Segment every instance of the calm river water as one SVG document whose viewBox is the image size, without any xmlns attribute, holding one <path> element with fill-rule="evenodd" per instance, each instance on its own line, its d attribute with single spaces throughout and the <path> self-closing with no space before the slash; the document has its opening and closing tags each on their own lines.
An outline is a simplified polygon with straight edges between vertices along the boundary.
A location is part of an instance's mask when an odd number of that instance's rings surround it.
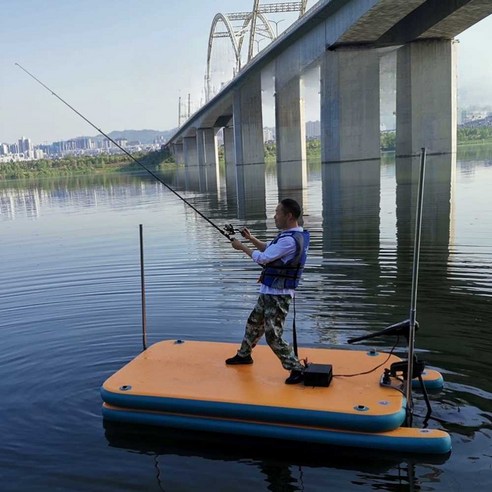
<svg viewBox="0 0 492 492">
<path fill-rule="evenodd" d="M 451 456 L 436 460 L 416 457 L 380 456 L 374 452 L 310 452 L 305 444 L 297 448 L 241 446 L 237 440 L 211 443 L 180 435 L 121 435 L 103 427 L 99 389 L 104 380 L 141 351 L 141 328 L 138 224 L 144 225 L 149 343 L 173 338 L 238 342 L 257 291 L 255 264 L 231 248 L 227 240 L 168 190 L 145 176 L 108 175 L 103 177 L 12 181 L 0 184 L 0 307 L 0 436 L 0 489 L 7 491 L 43 490 L 118 491 L 162 490 L 171 491 L 210 490 L 230 491 L 421 490 L 431 491 L 492 490 L 492 336 L 492 151 L 461 152 L 450 185 L 448 159 L 429 156 L 427 174 L 417 315 L 420 325 L 416 340 L 417 355 L 445 375 L 445 389 L 431 396 L 434 414 L 429 426 L 442 427 L 452 434 L 453 448 Z M 375 331 L 409 317 L 413 226 L 416 189 L 408 163 L 396 164 L 389 156 L 380 163 L 310 166 L 307 187 L 296 196 L 304 202 L 305 226 L 312 231 L 312 245 L 309 262 L 296 304 L 299 345 L 346 345 L 346 339 Z M 225 178 L 195 177 L 170 170 L 164 179 L 217 224 L 245 224 L 263 239 L 275 235 L 273 216 L 279 193 L 275 170 L 267 168 L 265 194 L 258 175 L 258 192 L 239 200 Z M 393 339 L 374 339 L 369 346 L 392 347 Z M 417 413 L 424 413 L 423 401 L 416 396 Z M 291 337 L 292 316 L 288 317 L 286 336 Z"/>
</svg>

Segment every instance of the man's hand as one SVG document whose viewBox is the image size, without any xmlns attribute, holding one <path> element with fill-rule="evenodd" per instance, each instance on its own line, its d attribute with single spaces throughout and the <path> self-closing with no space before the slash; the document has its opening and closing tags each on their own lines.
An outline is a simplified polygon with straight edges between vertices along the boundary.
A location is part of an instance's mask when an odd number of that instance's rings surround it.
<svg viewBox="0 0 492 492">
<path fill-rule="evenodd" d="M 264 251 L 266 248 L 266 243 L 263 242 L 259 240 L 252 234 L 248 228 L 245 228 L 240 231 L 242 236 L 252 242 L 255 247 L 260 251 Z"/>
<path fill-rule="evenodd" d="M 231 244 L 234 249 L 239 250 L 243 250 L 244 248 L 244 246 L 238 239 L 234 238 L 231 240 Z"/>
<path fill-rule="evenodd" d="M 244 244 L 239 241 L 238 239 L 234 238 L 231 240 L 231 244 L 234 249 L 242 251 L 249 256 L 252 257 L 252 250 Z"/>
<path fill-rule="evenodd" d="M 242 236 L 246 239 L 251 240 L 253 236 L 248 228 L 245 228 L 240 231 L 240 232 Z"/>
</svg>

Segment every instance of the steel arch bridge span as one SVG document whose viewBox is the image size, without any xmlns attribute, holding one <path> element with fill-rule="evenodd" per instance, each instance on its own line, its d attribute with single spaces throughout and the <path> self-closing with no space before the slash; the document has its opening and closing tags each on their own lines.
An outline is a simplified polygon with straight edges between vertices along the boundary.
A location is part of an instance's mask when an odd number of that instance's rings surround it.
<svg viewBox="0 0 492 492">
<path fill-rule="evenodd" d="M 258 18 L 263 18 L 263 14 L 267 14 L 291 12 L 299 11 L 299 18 L 305 14 L 308 0 L 303 0 L 295 2 L 288 1 L 264 4 L 261 4 L 260 0 L 254 0 L 251 23 L 251 33 L 249 42 L 248 57 L 248 62 L 253 56 L 253 51 L 256 31 L 256 23 Z"/>
<path fill-rule="evenodd" d="M 248 62 L 254 57 L 254 43 L 258 42 L 257 37 L 273 41 L 277 35 L 277 28 L 273 32 L 271 20 L 267 19 L 266 14 L 272 14 L 294 12 L 299 12 L 299 17 L 303 17 L 306 12 L 308 0 L 303 0 L 295 2 L 289 1 L 262 4 L 260 0 L 253 0 L 253 7 L 251 12 L 221 13 L 216 14 L 212 22 L 209 37 L 207 57 L 207 69 L 205 77 L 205 90 L 207 102 L 213 96 L 211 84 L 211 61 L 214 39 L 219 38 L 229 38 L 234 52 L 233 78 L 241 70 L 243 57 Z M 243 56 L 243 48 L 247 34 L 249 34 L 249 42 L 247 48 L 247 56 Z M 219 26 L 224 28 L 219 31 Z"/>
<path fill-rule="evenodd" d="M 250 47 L 254 41 L 253 22 L 256 23 L 255 12 L 237 12 L 239 13 L 216 14 L 212 22 L 209 36 L 207 56 L 206 89 L 206 99 L 208 100 L 212 97 L 211 78 L 211 61 L 214 39 L 221 38 L 229 38 L 234 52 L 235 62 L 233 73 L 234 77 L 242 67 L 242 49 L 245 35 L 250 31 Z M 263 26 L 257 29 L 255 24 L 255 29 L 263 36 L 271 40 L 275 39 L 275 35 L 267 18 L 261 13 L 256 14 Z M 242 25 L 234 26 L 232 22 L 242 21 Z M 248 55 L 248 61 L 251 59 L 253 51 L 249 50 Z M 224 30 L 216 30 L 223 25 Z"/>
</svg>

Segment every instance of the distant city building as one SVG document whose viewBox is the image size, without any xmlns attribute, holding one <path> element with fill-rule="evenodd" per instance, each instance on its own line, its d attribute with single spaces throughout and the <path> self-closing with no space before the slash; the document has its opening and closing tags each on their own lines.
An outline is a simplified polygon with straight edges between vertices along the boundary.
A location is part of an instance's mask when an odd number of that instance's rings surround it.
<svg viewBox="0 0 492 492">
<path fill-rule="evenodd" d="M 318 120 L 314 121 L 310 121 L 306 122 L 306 138 L 311 139 L 320 138 L 321 132 L 320 122 L 321 121 Z"/>
<path fill-rule="evenodd" d="M 270 142 L 275 141 L 275 128 L 265 127 L 263 129 L 263 138 L 264 142 Z"/>
<path fill-rule="evenodd" d="M 22 137 L 22 138 L 18 140 L 18 152 L 19 154 L 24 153 L 28 153 L 33 150 L 31 142 L 29 138 Z"/>
<path fill-rule="evenodd" d="M 166 143 L 167 141 L 167 139 L 162 135 L 154 139 L 153 142 L 154 144 L 158 144 L 161 145 Z"/>
</svg>

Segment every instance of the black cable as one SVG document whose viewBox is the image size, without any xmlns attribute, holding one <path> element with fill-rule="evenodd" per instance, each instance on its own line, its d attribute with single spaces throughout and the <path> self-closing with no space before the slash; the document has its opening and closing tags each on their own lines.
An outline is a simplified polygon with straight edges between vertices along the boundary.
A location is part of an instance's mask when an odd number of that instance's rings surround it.
<svg viewBox="0 0 492 492">
<path fill-rule="evenodd" d="M 161 475 L 160 466 L 158 460 L 159 455 L 155 453 L 154 458 L 154 466 L 156 470 L 156 476 L 157 482 L 159 489 L 163 492 L 165 492 L 165 490 L 162 485 L 161 479 Z"/>
<path fill-rule="evenodd" d="M 295 297 L 296 297 L 294 294 L 293 299 L 293 348 L 295 356 L 298 357 L 298 345 L 297 341 L 296 322 L 296 316 Z"/>
<path fill-rule="evenodd" d="M 354 377 L 356 376 L 369 374 L 386 364 L 392 355 L 399 341 L 399 336 L 398 336 L 395 343 L 387 357 L 382 363 L 367 371 L 357 373 L 353 374 L 334 374 L 333 377 Z"/>
<path fill-rule="evenodd" d="M 201 212 L 190 203 L 154 173 L 127 151 L 113 139 L 94 124 L 87 118 L 67 102 L 41 81 L 22 66 L 16 62 L 15 65 L 21 69 L 63 103 L 94 128 L 110 141 L 122 151 L 131 159 L 145 170 L 152 176 L 180 199 L 191 208 L 200 216 L 215 228 L 230 241 L 232 241 L 231 237 Z"/>
</svg>

